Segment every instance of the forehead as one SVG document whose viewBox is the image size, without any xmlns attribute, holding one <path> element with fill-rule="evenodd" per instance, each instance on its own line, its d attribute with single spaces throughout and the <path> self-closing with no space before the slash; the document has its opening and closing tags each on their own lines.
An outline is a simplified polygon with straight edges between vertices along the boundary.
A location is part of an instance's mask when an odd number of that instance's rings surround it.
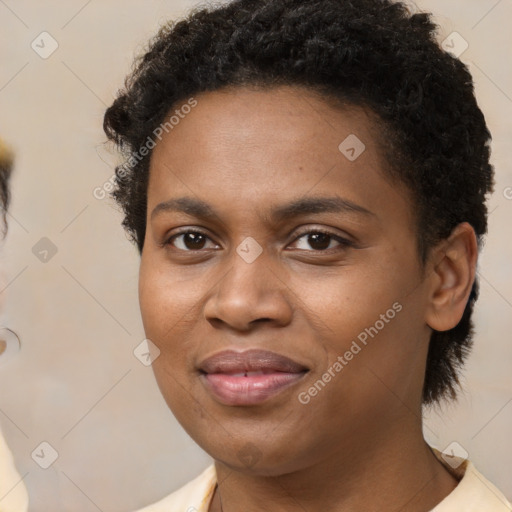
<svg viewBox="0 0 512 512">
<path fill-rule="evenodd" d="M 186 138 L 189 147 L 174 147 L 174 151 L 185 150 L 196 143 L 195 151 L 217 153 L 221 146 L 229 145 L 232 151 L 248 154 L 251 147 L 247 144 L 263 145 L 284 153 L 327 149 L 327 145 L 337 150 L 340 142 L 348 135 L 356 136 L 367 145 L 374 146 L 380 139 L 375 117 L 369 109 L 353 105 L 343 105 L 332 98 L 325 96 L 305 87 L 283 86 L 268 88 L 231 87 L 196 95 L 194 109 L 187 106 L 190 100 L 181 102 L 171 109 L 166 119 L 172 120 L 173 126 L 168 126 L 163 135 L 163 144 L 158 144 L 155 153 L 168 143 L 177 143 Z"/>
<path fill-rule="evenodd" d="M 194 108 L 181 110 L 177 104 L 168 115 L 181 114 L 179 121 L 165 133 L 152 152 L 148 201 L 150 210 L 162 201 L 185 195 L 208 197 L 220 207 L 237 206 L 244 209 L 264 209 L 265 204 L 279 205 L 286 198 L 293 198 L 310 193 L 316 195 L 336 194 L 354 202 L 379 207 L 391 201 L 397 206 L 401 200 L 405 208 L 408 197 L 404 188 L 390 182 L 384 170 L 387 164 L 382 155 L 379 128 L 369 111 L 355 106 L 339 108 L 324 100 L 317 94 L 303 88 L 283 86 L 270 89 L 233 88 L 196 95 Z"/>
</svg>

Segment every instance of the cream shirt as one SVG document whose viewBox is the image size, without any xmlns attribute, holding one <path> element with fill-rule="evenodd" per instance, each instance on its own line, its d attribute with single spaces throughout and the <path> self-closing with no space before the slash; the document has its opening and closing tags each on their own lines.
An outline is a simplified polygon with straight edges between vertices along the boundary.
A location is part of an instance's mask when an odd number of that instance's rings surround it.
<svg viewBox="0 0 512 512">
<path fill-rule="evenodd" d="M 28 495 L 24 484 L 18 472 L 16 471 L 12 455 L 0 431 L 0 512 L 26 512 L 28 509 Z"/>
<path fill-rule="evenodd" d="M 452 458 L 452 464 L 448 465 L 442 458 L 439 450 L 433 449 L 436 456 L 443 464 L 459 481 L 457 487 L 436 506 L 431 512 L 508 512 L 512 511 L 512 505 L 496 487 L 478 472 L 471 462 L 456 457 Z M 217 483 L 215 466 L 212 464 L 197 477 L 184 486 L 163 499 L 136 512 L 207 512 Z M 457 465 L 456 469 L 452 468 Z"/>
</svg>

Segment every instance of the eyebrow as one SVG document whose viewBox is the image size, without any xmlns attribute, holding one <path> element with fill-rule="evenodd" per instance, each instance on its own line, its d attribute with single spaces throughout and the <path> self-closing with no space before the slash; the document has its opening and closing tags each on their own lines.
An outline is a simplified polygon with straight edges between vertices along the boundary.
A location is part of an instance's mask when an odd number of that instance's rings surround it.
<svg viewBox="0 0 512 512">
<path fill-rule="evenodd" d="M 270 213 L 270 222 L 277 223 L 286 219 L 309 214 L 328 213 L 348 213 L 376 217 L 375 213 L 347 199 L 337 196 L 332 197 L 314 197 L 300 198 L 274 208 Z M 181 212 L 199 218 L 220 217 L 214 208 L 209 204 L 199 199 L 188 197 L 182 197 L 168 200 L 158 204 L 153 210 L 151 214 L 151 219 L 163 212 Z"/>
</svg>

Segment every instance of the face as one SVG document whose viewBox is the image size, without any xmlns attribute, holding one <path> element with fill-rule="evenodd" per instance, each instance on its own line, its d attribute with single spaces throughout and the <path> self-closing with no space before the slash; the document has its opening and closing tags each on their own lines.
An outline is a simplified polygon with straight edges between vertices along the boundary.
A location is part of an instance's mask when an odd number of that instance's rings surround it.
<svg viewBox="0 0 512 512">
<path fill-rule="evenodd" d="M 229 89 L 196 95 L 197 105 L 158 141 L 151 157 L 146 234 L 140 269 L 139 298 L 146 336 L 161 350 L 153 365 L 158 385 L 176 418 L 196 442 L 215 459 L 240 470 L 272 474 L 283 474 L 374 443 L 385 432 L 418 420 L 428 340 L 430 332 L 424 318 L 426 294 L 421 278 L 412 209 L 406 189 L 387 180 L 378 144 L 379 131 L 365 110 L 336 108 L 301 88 L 281 87 L 268 90 Z"/>
</svg>

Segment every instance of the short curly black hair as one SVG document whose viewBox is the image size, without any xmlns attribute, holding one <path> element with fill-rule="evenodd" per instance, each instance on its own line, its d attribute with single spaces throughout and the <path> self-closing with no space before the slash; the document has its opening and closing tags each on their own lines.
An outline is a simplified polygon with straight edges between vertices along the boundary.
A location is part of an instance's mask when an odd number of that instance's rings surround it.
<svg viewBox="0 0 512 512">
<path fill-rule="evenodd" d="M 466 65 L 443 49 L 437 40 L 437 27 L 429 13 L 411 11 L 404 2 L 387 0 L 236 0 L 221 4 L 204 4 L 192 10 L 186 18 L 163 26 L 150 42 L 146 53 L 139 58 L 114 102 L 105 112 L 104 129 L 109 139 L 117 144 L 126 157 L 125 165 L 117 167 L 113 196 L 125 213 L 123 224 L 141 253 L 145 238 L 150 151 L 142 158 L 140 152 L 172 109 L 195 94 L 230 87 L 271 87 L 284 85 L 304 87 L 328 100 L 369 108 L 384 130 L 384 149 L 388 175 L 406 185 L 415 203 L 418 255 L 423 266 L 431 248 L 450 234 L 457 224 L 466 221 L 474 228 L 480 250 L 487 227 L 486 194 L 494 190 L 494 170 L 489 161 L 491 136 L 475 97 L 472 77 Z M 423 405 L 435 404 L 446 398 L 456 399 L 460 371 L 473 343 L 472 310 L 478 295 L 478 281 L 476 277 L 463 315 L 457 326 L 445 332 L 433 331 L 430 341 L 423 392 Z"/>
</svg>

